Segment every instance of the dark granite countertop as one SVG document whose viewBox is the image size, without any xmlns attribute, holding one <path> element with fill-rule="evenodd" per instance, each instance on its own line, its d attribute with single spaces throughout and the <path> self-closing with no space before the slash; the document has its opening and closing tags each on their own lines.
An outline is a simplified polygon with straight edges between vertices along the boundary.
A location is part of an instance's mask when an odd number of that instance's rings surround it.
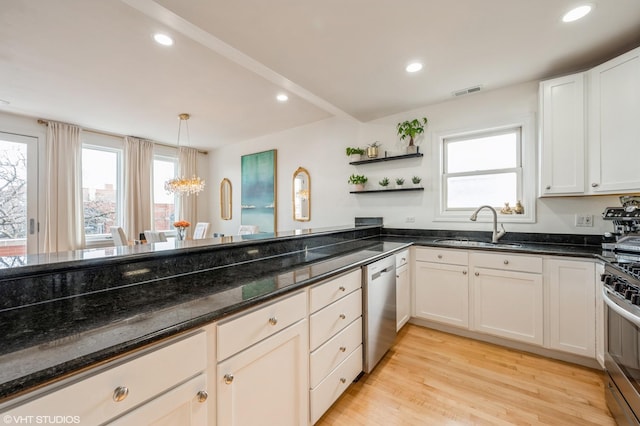
<svg viewBox="0 0 640 426">
<path fill-rule="evenodd" d="M 578 236 L 511 233 L 498 244 L 490 244 L 490 235 L 486 233 L 387 229 L 374 226 L 361 230 L 350 227 L 340 227 L 310 232 L 265 236 L 256 240 L 234 237 L 226 241 L 192 242 L 184 246 L 132 247 L 92 258 L 93 251 L 57 255 L 53 260 L 40 258 L 25 266 L 4 270 L 6 279 L 0 284 L 0 291 L 11 296 L 0 301 L 0 403 L 31 388 L 179 333 L 198 328 L 234 313 L 374 261 L 388 254 L 416 244 L 422 246 L 607 259 L 602 253 L 597 236 Z M 466 239 L 482 242 L 478 246 L 455 242 Z M 28 282 L 18 280 L 20 274 L 31 274 Z M 26 282 L 30 290 L 22 294 Z"/>
</svg>

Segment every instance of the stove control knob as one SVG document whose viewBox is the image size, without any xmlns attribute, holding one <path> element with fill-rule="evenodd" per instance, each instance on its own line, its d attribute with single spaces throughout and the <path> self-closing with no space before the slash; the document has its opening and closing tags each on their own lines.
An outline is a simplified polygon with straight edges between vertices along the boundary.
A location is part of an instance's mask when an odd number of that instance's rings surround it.
<svg viewBox="0 0 640 426">
<path fill-rule="evenodd" d="M 614 290 L 621 293 L 624 291 L 625 287 L 626 286 L 622 283 L 617 281 L 614 281 Z"/>
<path fill-rule="evenodd" d="M 640 294 L 635 294 L 631 296 L 631 303 L 635 305 L 640 305 Z"/>
<path fill-rule="evenodd" d="M 631 300 L 632 296 L 635 294 L 637 294 L 637 290 L 633 289 L 626 289 L 625 294 L 624 292 L 625 298 L 626 299 Z"/>
<path fill-rule="evenodd" d="M 613 283 L 614 277 L 610 274 L 602 274 L 601 276 L 601 280 L 604 284 L 609 285 Z"/>
</svg>

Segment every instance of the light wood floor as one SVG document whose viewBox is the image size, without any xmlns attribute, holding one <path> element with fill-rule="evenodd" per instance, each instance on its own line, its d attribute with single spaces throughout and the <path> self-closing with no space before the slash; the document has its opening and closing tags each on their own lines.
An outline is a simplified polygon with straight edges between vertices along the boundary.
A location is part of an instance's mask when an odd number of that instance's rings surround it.
<svg viewBox="0 0 640 426">
<path fill-rule="evenodd" d="M 322 425 L 510 425 L 616 425 L 606 408 L 602 373 L 591 369 L 432 330 L 409 324 L 400 331 L 395 345 L 370 375 L 366 375 L 351 386 L 317 424 Z"/>
</svg>

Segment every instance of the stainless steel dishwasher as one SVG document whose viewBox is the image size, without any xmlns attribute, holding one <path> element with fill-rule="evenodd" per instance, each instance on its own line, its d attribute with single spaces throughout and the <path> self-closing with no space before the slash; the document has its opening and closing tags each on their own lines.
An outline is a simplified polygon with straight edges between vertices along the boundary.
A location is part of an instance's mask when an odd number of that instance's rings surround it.
<svg viewBox="0 0 640 426">
<path fill-rule="evenodd" d="M 369 374 L 394 343 L 396 336 L 396 291 L 395 256 L 391 256 L 365 266 L 363 275 L 365 279 L 363 297 L 364 321 L 364 340 L 365 344 L 364 363 L 364 371 Z"/>
</svg>

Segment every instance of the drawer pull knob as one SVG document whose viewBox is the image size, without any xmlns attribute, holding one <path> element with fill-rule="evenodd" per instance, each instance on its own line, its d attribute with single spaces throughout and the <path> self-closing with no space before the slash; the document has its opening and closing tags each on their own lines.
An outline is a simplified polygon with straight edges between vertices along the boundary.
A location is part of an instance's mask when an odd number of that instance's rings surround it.
<svg viewBox="0 0 640 426">
<path fill-rule="evenodd" d="M 346 351 L 346 347 L 342 346 L 338 349 L 342 352 L 345 352 Z"/>
<path fill-rule="evenodd" d="M 268 322 L 273 326 L 274 326 L 278 323 L 278 319 L 275 317 L 271 317 Z"/>
<path fill-rule="evenodd" d="M 346 289 L 344 286 L 340 286 L 339 289 L 339 290 L 343 292 L 347 290 Z"/>
<path fill-rule="evenodd" d="M 438 254 L 437 257 L 438 259 L 442 259 L 444 257 L 440 254 Z"/>
<path fill-rule="evenodd" d="M 462 271 L 463 275 L 467 275 L 467 271 L 465 270 Z"/>
<path fill-rule="evenodd" d="M 475 276 L 479 276 L 479 272 L 475 272 L 474 276 L 475 274 Z"/>
<path fill-rule="evenodd" d="M 503 264 L 504 263 L 506 265 L 510 264 L 509 263 L 509 261 L 508 260 L 504 260 Z"/>
<path fill-rule="evenodd" d="M 229 373 L 228 373 L 224 375 L 224 383 L 228 385 L 232 383 L 234 379 L 234 378 L 233 374 Z"/>
<path fill-rule="evenodd" d="M 129 391 L 127 387 L 123 386 L 119 386 L 114 390 L 113 395 L 113 400 L 116 402 L 120 402 L 126 399 L 128 395 Z"/>
<path fill-rule="evenodd" d="M 340 378 L 340 382 L 344 384 L 345 382 L 346 384 L 346 378 Z"/>
<path fill-rule="evenodd" d="M 346 315 L 344 314 L 340 314 L 340 319 L 346 319 Z"/>
<path fill-rule="evenodd" d="M 404 262 L 402 263 L 406 262 L 406 258 L 404 257 L 402 257 L 401 260 L 401 262 Z"/>
<path fill-rule="evenodd" d="M 206 401 L 208 397 L 208 393 L 206 391 L 202 390 L 197 393 L 197 401 L 201 403 L 202 403 Z"/>
<path fill-rule="evenodd" d="M 597 183 L 592 183 L 591 186 L 595 188 L 599 186 L 599 184 Z"/>
<path fill-rule="evenodd" d="M 550 190 L 551 188 L 550 184 L 549 186 L 548 184 L 546 187 L 546 190 Z"/>
</svg>

